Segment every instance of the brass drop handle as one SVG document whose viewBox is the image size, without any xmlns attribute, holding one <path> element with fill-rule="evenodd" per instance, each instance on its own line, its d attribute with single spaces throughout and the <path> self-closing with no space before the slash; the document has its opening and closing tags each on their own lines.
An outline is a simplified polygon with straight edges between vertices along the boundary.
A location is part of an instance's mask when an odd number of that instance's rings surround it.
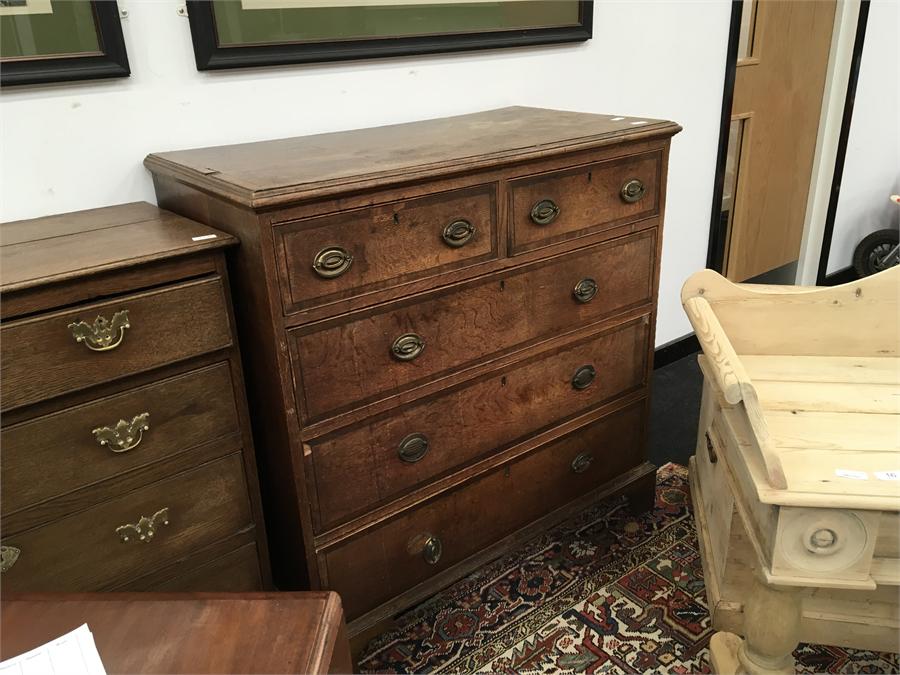
<svg viewBox="0 0 900 675">
<path fill-rule="evenodd" d="M 349 270 L 353 262 L 353 256 L 344 248 L 337 246 L 331 246 L 323 249 L 318 252 L 314 258 L 313 269 L 320 277 L 328 279 L 335 278 L 340 276 Z"/>
<path fill-rule="evenodd" d="M 5 573 L 13 567 L 21 554 L 21 550 L 15 546 L 2 545 L 0 548 L 0 573 Z"/>
<path fill-rule="evenodd" d="M 115 531 L 119 536 L 122 542 L 126 543 L 130 541 L 134 538 L 141 542 L 148 543 L 153 539 L 159 526 L 169 524 L 169 508 L 165 507 L 156 512 L 151 517 L 143 516 L 140 518 L 137 524 L 128 523 L 117 527 Z"/>
<path fill-rule="evenodd" d="M 576 300 L 581 303 L 588 303 L 596 296 L 598 289 L 597 282 L 592 278 L 584 278 L 577 283 L 573 290 L 573 295 Z"/>
<path fill-rule="evenodd" d="M 476 230 L 475 226 L 467 220 L 463 219 L 457 219 L 445 226 L 442 233 L 442 240 L 449 246 L 453 248 L 458 248 L 464 246 L 471 241 L 474 237 Z"/>
<path fill-rule="evenodd" d="M 437 536 L 429 535 L 426 539 L 422 551 L 423 558 L 427 564 L 432 565 L 437 564 L 441 557 L 442 553 L 442 545 L 441 541 Z"/>
<path fill-rule="evenodd" d="M 410 361 L 416 358 L 421 354 L 425 347 L 425 342 L 422 337 L 414 333 L 408 333 L 399 337 L 392 343 L 391 350 L 392 356 L 398 360 L 403 361 Z"/>
<path fill-rule="evenodd" d="M 590 386 L 594 382 L 596 375 L 596 369 L 591 365 L 585 365 L 578 368 L 572 378 L 571 383 L 572 387 L 577 390 L 583 390 Z"/>
<path fill-rule="evenodd" d="M 530 217 L 533 222 L 538 225 L 546 225 L 552 223 L 558 216 L 560 212 L 560 208 L 552 199 L 546 199 L 536 202 L 530 211 Z"/>
<path fill-rule="evenodd" d="M 149 413 L 145 412 L 133 417 L 130 422 L 120 419 L 113 427 L 105 426 L 93 429 L 92 433 L 100 446 L 107 447 L 114 453 L 122 453 L 136 448 L 142 440 L 143 432 L 149 430 Z"/>
<path fill-rule="evenodd" d="M 645 193 L 645 187 L 643 182 L 639 179 L 633 178 L 624 183 L 620 191 L 620 196 L 623 201 L 627 203 L 634 203 L 642 199 Z"/>
<path fill-rule="evenodd" d="M 405 437 L 398 445 L 398 455 L 401 460 L 408 463 L 414 463 L 419 461 L 425 456 L 429 449 L 429 442 L 426 436 L 420 433 L 412 433 Z"/>
<path fill-rule="evenodd" d="M 571 464 L 572 471 L 577 474 L 585 473 L 594 461 L 593 454 L 587 453 L 582 453 L 575 457 Z"/>
<path fill-rule="evenodd" d="M 126 329 L 130 327 L 128 310 L 122 310 L 114 313 L 110 321 L 99 314 L 91 325 L 84 321 L 71 322 L 68 327 L 77 343 L 85 345 L 88 349 L 99 352 L 112 350 L 119 346 L 123 341 Z"/>
</svg>

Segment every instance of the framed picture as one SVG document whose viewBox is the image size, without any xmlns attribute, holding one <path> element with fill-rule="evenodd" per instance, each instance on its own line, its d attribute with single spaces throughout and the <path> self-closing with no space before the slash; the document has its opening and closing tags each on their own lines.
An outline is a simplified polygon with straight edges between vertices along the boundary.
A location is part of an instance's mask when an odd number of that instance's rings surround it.
<svg viewBox="0 0 900 675">
<path fill-rule="evenodd" d="M 117 3 L 113 0 L 0 0 L 0 85 L 5 86 L 128 76 L 130 73 Z"/>
<path fill-rule="evenodd" d="M 581 41 L 589 39 L 592 33 L 592 0 L 186 0 L 197 66 L 201 70 L 316 62 Z"/>
</svg>

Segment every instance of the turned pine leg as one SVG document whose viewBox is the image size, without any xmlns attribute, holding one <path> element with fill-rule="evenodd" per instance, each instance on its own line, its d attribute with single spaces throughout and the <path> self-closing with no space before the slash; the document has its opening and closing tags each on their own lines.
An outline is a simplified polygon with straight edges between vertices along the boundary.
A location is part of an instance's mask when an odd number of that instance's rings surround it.
<svg viewBox="0 0 900 675">
<path fill-rule="evenodd" d="M 744 673 L 748 675 L 770 675 L 795 673 L 795 663 L 792 653 L 799 641 L 801 602 L 798 589 L 787 587 L 776 587 L 767 585 L 756 577 L 744 605 L 744 640 L 730 633 L 716 633 L 710 643 L 710 654 L 713 671 L 719 673 Z"/>
</svg>

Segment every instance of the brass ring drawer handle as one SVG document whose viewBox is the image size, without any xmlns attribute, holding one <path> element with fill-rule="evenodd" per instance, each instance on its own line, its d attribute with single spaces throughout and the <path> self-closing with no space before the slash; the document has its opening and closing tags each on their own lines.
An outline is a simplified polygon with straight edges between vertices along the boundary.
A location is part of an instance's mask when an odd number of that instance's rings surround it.
<svg viewBox="0 0 900 675">
<path fill-rule="evenodd" d="M 536 203 L 531 210 L 530 217 L 533 222 L 538 225 L 547 225 L 554 221 L 560 213 L 560 208 L 553 200 L 545 199 Z"/>
<path fill-rule="evenodd" d="M 577 369 L 571 380 L 572 387 L 577 390 L 583 390 L 590 386 L 594 382 L 596 375 L 596 369 L 591 365 L 585 365 Z"/>
<path fill-rule="evenodd" d="M 21 554 L 21 550 L 13 546 L 2 545 L 0 548 L 0 573 L 4 573 L 13 567 Z"/>
<path fill-rule="evenodd" d="M 314 257 L 313 268 L 316 274 L 323 278 L 335 278 L 340 276 L 349 270 L 353 262 L 353 256 L 344 248 L 337 246 L 333 246 L 322 249 Z"/>
<path fill-rule="evenodd" d="M 408 333 L 397 338 L 393 343 L 391 347 L 391 355 L 398 360 L 405 361 L 410 361 L 416 358 L 421 354 L 425 347 L 425 342 L 423 338 L 414 333 Z"/>
<path fill-rule="evenodd" d="M 577 283 L 573 290 L 574 297 L 578 302 L 587 303 L 591 301 L 595 296 L 597 294 L 598 288 L 597 282 L 592 278 L 584 278 Z"/>
<path fill-rule="evenodd" d="M 621 199 L 627 203 L 634 203 L 642 199 L 645 193 L 645 188 L 644 183 L 640 180 L 635 178 L 629 180 L 624 183 L 621 189 L 620 194 Z"/>
<path fill-rule="evenodd" d="M 165 507 L 156 512 L 152 517 L 142 516 L 136 524 L 125 524 L 117 527 L 115 531 L 120 537 L 122 542 L 127 544 L 134 536 L 141 542 L 148 543 L 153 539 L 159 526 L 169 524 L 169 508 Z"/>
<path fill-rule="evenodd" d="M 398 455 L 401 460 L 408 463 L 414 463 L 420 460 L 425 456 L 429 449 L 429 443 L 427 438 L 424 434 L 418 433 L 412 433 L 405 437 L 398 445 Z"/>
<path fill-rule="evenodd" d="M 463 246 L 470 242 L 474 237 L 476 230 L 475 226 L 467 220 L 463 219 L 457 219 L 450 223 L 443 229 L 442 236 L 443 241 L 449 246 L 454 248 L 458 248 Z"/>
<path fill-rule="evenodd" d="M 107 447 L 114 453 L 122 453 L 134 449 L 141 443 L 144 431 L 149 430 L 149 413 L 145 412 L 133 417 L 130 423 L 121 418 L 113 427 L 106 426 L 93 429 L 92 433 L 100 446 Z"/>
<path fill-rule="evenodd" d="M 594 461 L 593 455 L 589 453 L 582 453 L 575 457 L 571 464 L 572 471 L 577 474 L 585 473 Z"/>
<path fill-rule="evenodd" d="M 425 541 L 422 551 L 423 558 L 427 564 L 432 565 L 437 564 L 441 557 L 442 553 L 442 544 L 440 539 L 436 536 L 430 534 Z"/>
<path fill-rule="evenodd" d="M 82 343 L 93 351 L 108 351 L 116 348 L 122 343 L 126 329 L 130 327 L 128 310 L 122 310 L 114 313 L 112 319 L 108 320 L 104 317 L 98 315 L 92 324 L 82 321 L 70 323 L 68 327 L 77 343 Z"/>
</svg>

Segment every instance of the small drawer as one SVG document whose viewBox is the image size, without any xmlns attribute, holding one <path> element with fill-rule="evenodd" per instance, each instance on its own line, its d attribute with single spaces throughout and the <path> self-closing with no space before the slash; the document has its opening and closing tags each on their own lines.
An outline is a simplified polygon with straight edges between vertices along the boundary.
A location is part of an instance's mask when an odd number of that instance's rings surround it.
<svg viewBox="0 0 900 675">
<path fill-rule="evenodd" d="M 252 524 L 250 507 L 241 454 L 237 453 L 149 485 L 43 526 L 4 538 L 3 545 L 7 560 L 13 548 L 17 559 L 0 576 L 3 591 L 98 591 L 121 585 L 229 536 Z"/>
<path fill-rule="evenodd" d="M 0 395 L 0 408 L 7 410 L 116 379 L 229 346 L 231 337 L 222 281 L 217 277 L 131 295 L 8 323 L 0 327 L 0 375 L 3 385 Z"/>
<path fill-rule="evenodd" d="M 649 322 L 647 316 L 549 354 L 544 353 L 486 376 L 473 383 L 350 429 L 309 442 L 318 498 L 320 527 L 322 531 L 404 492 L 492 452 L 507 447 L 561 421 L 644 385 L 648 350 Z"/>
<path fill-rule="evenodd" d="M 558 242 L 575 238 L 659 214 L 659 187 L 661 180 L 662 154 L 657 151 L 529 177 L 511 181 L 510 236 L 512 253 L 520 253 Z"/>
<path fill-rule="evenodd" d="M 354 619 L 557 508 L 594 489 L 638 464 L 640 456 L 644 402 L 639 402 L 530 453 L 422 506 L 403 512 L 394 518 L 324 552 L 329 587 L 340 594 L 349 619 Z"/>
<path fill-rule="evenodd" d="M 229 363 L 221 363 L 2 429 L 1 433 L 0 474 L 3 478 L 0 499 L 4 518 L 32 505 L 161 460 L 208 441 L 239 432 Z"/>
<path fill-rule="evenodd" d="M 288 314 L 310 307 L 362 294 L 497 257 L 496 210 L 495 184 L 470 188 L 277 225 L 274 230 L 281 278 L 284 310 Z"/>
<path fill-rule="evenodd" d="M 623 310 L 651 302 L 656 245 L 655 230 L 650 230 L 498 274 L 446 290 L 441 290 L 371 310 L 365 310 L 328 322 L 325 328 L 302 327 L 291 331 L 295 344 L 295 368 L 299 371 L 306 420 L 314 420 L 367 403 L 417 384 L 430 381 L 493 356 L 587 326 Z"/>
</svg>

